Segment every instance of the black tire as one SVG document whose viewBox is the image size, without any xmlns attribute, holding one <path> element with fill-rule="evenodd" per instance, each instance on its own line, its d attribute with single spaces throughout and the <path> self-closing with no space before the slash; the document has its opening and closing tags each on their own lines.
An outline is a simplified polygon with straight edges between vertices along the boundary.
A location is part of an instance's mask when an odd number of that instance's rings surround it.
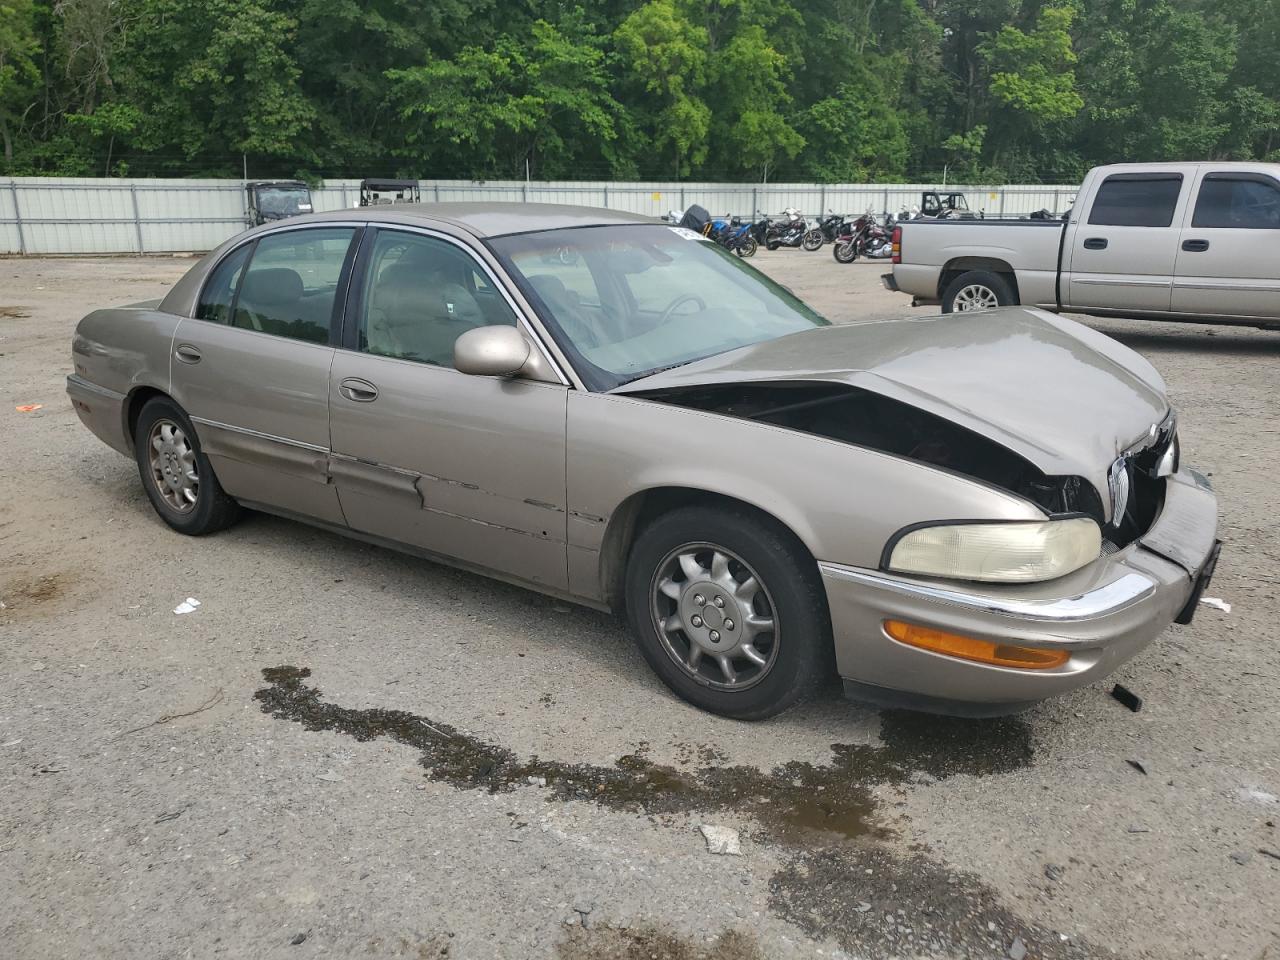
<svg viewBox="0 0 1280 960">
<path fill-rule="evenodd" d="M 773 241 L 766 241 L 766 249 L 770 251 L 776 251 L 780 247 L 780 243 Z"/>
<path fill-rule="evenodd" d="M 1011 286 L 1001 275 L 987 271 L 976 270 L 966 272 L 956 277 L 944 290 L 941 309 L 943 313 L 964 312 L 968 309 L 983 309 L 974 307 L 957 306 L 957 298 L 962 296 L 961 303 L 966 302 L 961 293 L 971 290 L 985 290 L 997 300 L 993 306 L 1016 305 L 1019 301 Z"/>
<path fill-rule="evenodd" d="M 802 245 L 804 250 L 810 252 L 816 251 L 821 248 L 825 241 L 825 237 L 820 229 L 814 229 L 807 231 L 802 240 Z"/>
<path fill-rule="evenodd" d="M 757 252 L 758 244 L 754 237 L 748 237 L 739 243 L 735 251 L 740 258 L 750 258 Z"/>
<path fill-rule="evenodd" d="M 135 457 L 144 490 L 160 518 L 173 529 L 187 535 L 197 536 L 216 532 L 233 524 L 242 514 L 242 507 L 223 491 L 206 456 L 201 449 L 198 437 L 187 415 L 175 402 L 166 397 L 155 397 L 145 403 L 138 417 L 134 435 Z M 151 459 L 153 430 L 162 429 L 166 424 L 180 429 L 190 450 L 198 483 L 194 492 L 194 503 L 185 510 L 176 508 L 166 497 L 172 495 L 162 491 L 163 480 L 157 476 Z"/>
<path fill-rule="evenodd" d="M 853 240 L 845 242 L 836 241 L 833 245 L 833 258 L 838 262 L 844 264 L 849 264 L 855 262 L 858 258 L 858 246 Z"/>
<path fill-rule="evenodd" d="M 675 694 L 705 711 L 741 720 L 762 720 L 784 711 L 809 694 L 833 672 L 834 660 L 828 606 L 815 561 L 797 538 L 777 521 L 744 508 L 689 506 L 658 517 L 639 534 L 629 554 L 625 583 L 627 616 L 634 640 L 654 672 Z M 687 587 L 681 599 L 665 599 L 658 586 L 674 555 L 687 549 L 734 553 L 739 578 L 753 575 L 763 587 L 757 609 L 765 611 L 777 629 L 757 641 L 769 664 L 752 680 L 750 661 L 743 661 L 745 689 L 727 689 L 716 656 L 707 656 L 695 669 L 677 661 L 677 653 L 669 651 L 658 619 L 663 602 L 678 610 L 691 601 L 695 587 Z M 711 602 L 697 609 L 727 618 L 737 600 L 730 599 L 730 607 L 711 612 Z M 680 628 L 671 640 L 692 651 L 693 643 Z M 732 629 L 733 623 L 724 618 L 719 629 Z M 693 675 L 700 668 L 706 675 Z"/>
</svg>

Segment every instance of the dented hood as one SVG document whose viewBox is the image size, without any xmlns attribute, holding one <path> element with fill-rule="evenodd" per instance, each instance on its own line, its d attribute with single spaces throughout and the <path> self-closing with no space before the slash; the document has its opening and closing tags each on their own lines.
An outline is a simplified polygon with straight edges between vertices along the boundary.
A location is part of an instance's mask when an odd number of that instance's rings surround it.
<svg viewBox="0 0 1280 960">
<path fill-rule="evenodd" d="M 1081 324 L 1037 309 L 1008 309 L 817 328 L 710 357 L 625 384 L 614 392 L 639 393 L 732 382 L 752 383 L 794 381 L 844 383 L 910 404 L 977 432 L 1013 450 L 1050 475 L 1079 475 L 1089 480 L 1106 498 L 1108 469 L 1116 458 L 1165 418 L 1169 410 L 1162 378 L 1146 360 L 1125 346 Z"/>
</svg>

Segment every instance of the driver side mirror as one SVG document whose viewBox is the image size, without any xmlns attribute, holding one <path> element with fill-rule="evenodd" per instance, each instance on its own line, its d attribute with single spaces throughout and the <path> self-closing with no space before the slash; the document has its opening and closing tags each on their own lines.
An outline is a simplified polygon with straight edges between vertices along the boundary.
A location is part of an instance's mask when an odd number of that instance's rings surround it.
<svg viewBox="0 0 1280 960">
<path fill-rule="evenodd" d="M 534 353 L 531 345 L 516 326 L 493 325 L 475 328 L 464 333 L 455 340 L 453 352 L 453 366 L 460 372 L 471 375 L 509 377 L 524 373 Z"/>
</svg>

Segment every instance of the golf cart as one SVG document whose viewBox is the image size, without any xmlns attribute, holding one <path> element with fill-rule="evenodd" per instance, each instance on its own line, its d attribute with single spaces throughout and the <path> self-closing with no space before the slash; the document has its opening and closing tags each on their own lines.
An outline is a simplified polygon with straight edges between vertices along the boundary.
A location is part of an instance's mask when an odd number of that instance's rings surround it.
<svg viewBox="0 0 1280 960">
<path fill-rule="evenodd" d="M 418 180 L 406 180 L 365 178 L 360 184 L 360 206 L 403 203 L 420 203 L 420 188 Z"/>
<path fill-rule="evenodd" d="M 246 222 L 249 227 L 302 214 L 313 212 L 312 199 L 308 186 L 299 180 L 282 181 L 251 181 L 246 184 Z"/>
<path fill-rule="evenodd" d="M 932 218 L 955 219 L 972 219 L 978 216 L 969 209 L 965 195 L 958 192 L 943 194 L 937 191 L 923 191 L 921 200 L 920 211 L 922 216 Z"/>
</svg>

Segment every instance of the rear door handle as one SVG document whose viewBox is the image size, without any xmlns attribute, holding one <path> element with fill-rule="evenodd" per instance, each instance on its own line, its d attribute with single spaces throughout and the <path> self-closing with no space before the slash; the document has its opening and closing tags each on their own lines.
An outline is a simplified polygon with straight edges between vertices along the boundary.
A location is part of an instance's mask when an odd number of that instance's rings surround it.
<svg viewBox="0 0 1280 960">
<path fill-rule="evenodd" d="M 1184 241 L 1181 246 L 1184 251 L 1191 252 L 1204 252 L 1208 250 L 1210 246 L 1209 241 L 1201 239 L 1189 239 Z"/>
<path fill-rule="evenodd" d="M 1083 248 L 1091 250 L 1102 250 L 1107 248 L 1108 242 L 1106 238 L 1086 238 L 1083 243 Z"/>
<path fill-rule="evenodd" d="M 201 352 L 193 346 L 188 344 L 181 344 L 175 350 L 175 358 L 184 363 L 191 364 L 198 363 L 202 357 Z"/>
<path fill-rule="evenodd" d="M 378 396 L 378 388 L 370 382 L 357 378 L 346 378 L 341 381 L 339 387 L 340 394 L 350 400 L 357 402 L 373 402 Z"/>
</svg>

